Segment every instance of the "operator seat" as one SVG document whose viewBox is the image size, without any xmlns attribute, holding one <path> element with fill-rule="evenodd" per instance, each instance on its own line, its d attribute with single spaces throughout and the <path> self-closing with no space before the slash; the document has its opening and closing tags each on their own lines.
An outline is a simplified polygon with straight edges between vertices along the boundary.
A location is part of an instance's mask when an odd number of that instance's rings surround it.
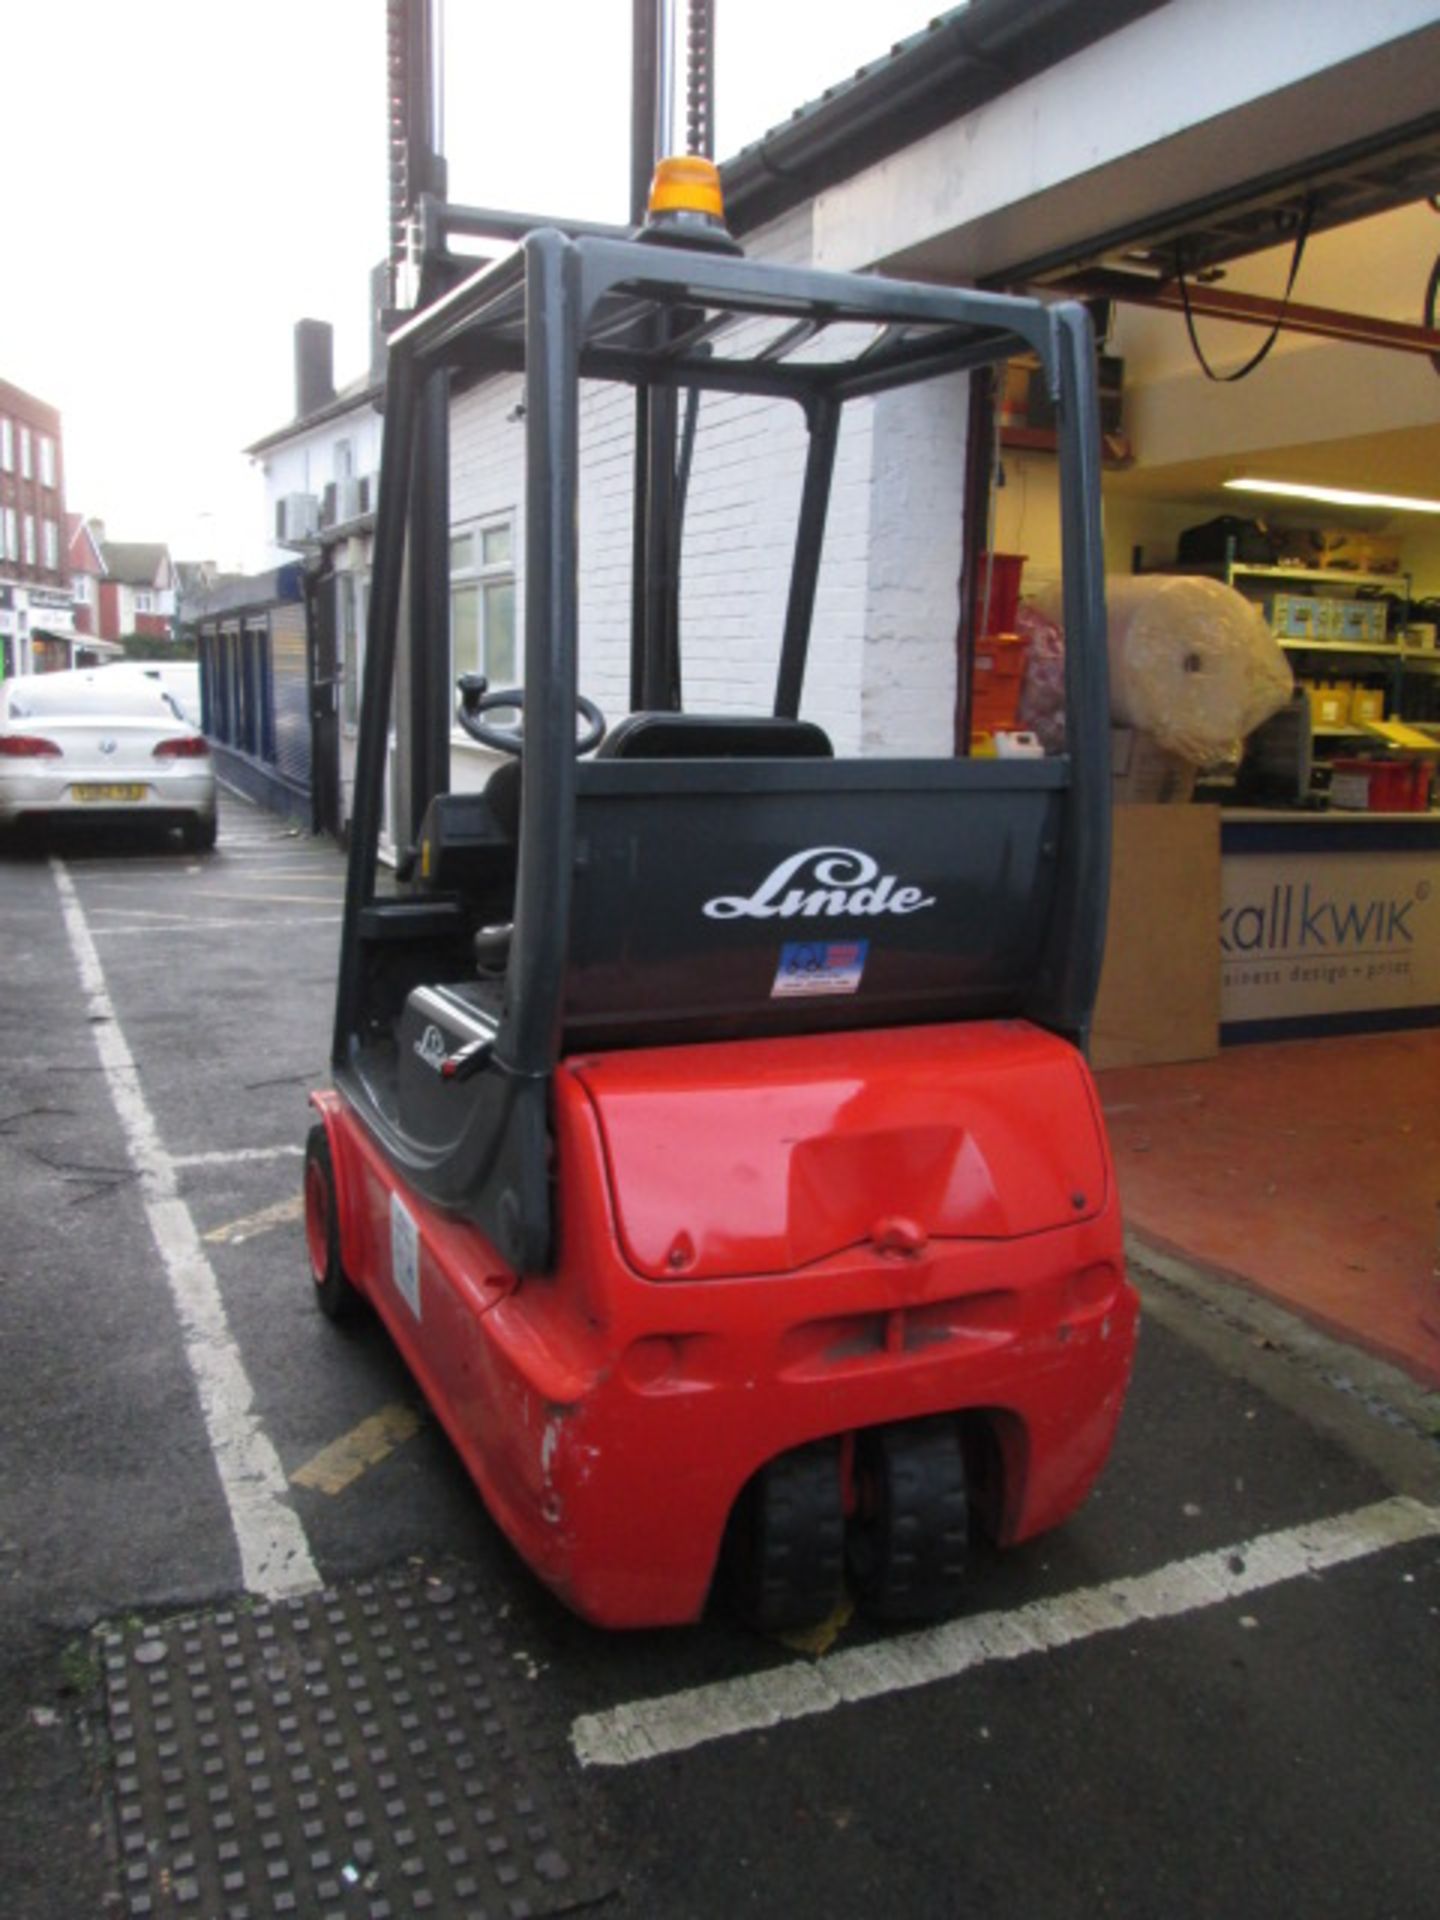
<svg viewBox="0 0 1440 1920">
<path fill-rule="evenodd" d="M 833 746 L 824 731 L 813 722 L 774 716 L 746 716 L 668 711 L 640 711 L 623 718 L 608 733 L 597 751 L 596 758 L 656 759 L 765 758 L 833 758 Z"/>
<path fill-rule="evenodd" d="M 812 722 L 782 717 L 686 713 L 666 710 L 632 712 L 607 733 L 594 758 L 598 759 L 833 759 L 833 745 L 824 730 Z M 491 775 L 483 792 L 492 818 L 512 843 L 518 842 L 522 784 L 522 760 L 505 760 Z M 482 927 L 475 937 L 476 964 L 483 974 L 504 973 L 512 927 L 508 925 Z"/>
</svg>

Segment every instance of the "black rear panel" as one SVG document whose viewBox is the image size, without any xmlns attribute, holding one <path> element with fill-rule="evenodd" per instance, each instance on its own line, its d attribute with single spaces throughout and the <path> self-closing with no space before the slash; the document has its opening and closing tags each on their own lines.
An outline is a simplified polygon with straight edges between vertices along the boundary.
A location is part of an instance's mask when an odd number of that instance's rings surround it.
<svg viewBox="0 0 1440 1920">
<path fill-rule="evenodd" d="M 610 762 L 579 768 L 576 881 L 565 995 L 566 1047 L 633 1045 L 782 1032 L 803 1032 L 1023 1013 L 1038 971 L 1050 921 L 1067 762 L 728 762 Z"/>
</svg>

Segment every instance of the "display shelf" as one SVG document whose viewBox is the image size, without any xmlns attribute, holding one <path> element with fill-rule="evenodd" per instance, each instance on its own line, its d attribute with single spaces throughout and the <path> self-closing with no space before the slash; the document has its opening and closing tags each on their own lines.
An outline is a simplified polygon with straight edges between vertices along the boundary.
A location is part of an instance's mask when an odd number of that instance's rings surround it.
<svg viewBox="0 0 1440 1920">
<path fill-rule="evenodd" d="M 1352 655 L 1359 654 L 1379 656 L 1394 660 L 1407 658 L 1405 651 L 1392 642 L 1376 642 L 1321 640 L 1288 636 L 1274 636 L 1282 648 L 1288 651 L 1319 652 Z"/>
<path fill-rule="evenodd" d="M 1393 591 L 1408 599 L 1408 576 L 1402 573 L 1378 574 L 1341 571 L 1337 569 L 1310 569 L 1280 566 L 1264 566 L 1237 562 L 1227 568 L 1222 564 L 1218 570 L 1234 579 L 1240 577 L 1270 581 L 1286 581 L 1342 587 L 1366 587 Z"/>
</svg>

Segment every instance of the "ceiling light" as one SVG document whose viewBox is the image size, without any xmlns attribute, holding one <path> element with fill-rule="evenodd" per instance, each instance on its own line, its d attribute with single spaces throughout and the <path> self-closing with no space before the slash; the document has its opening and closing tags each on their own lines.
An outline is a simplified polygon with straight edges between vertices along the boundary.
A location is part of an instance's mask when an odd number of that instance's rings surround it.
<svg viewBox="0 0 1440 1920">
<path fill-rule="evenodd" d="M 1415 497 L 1250 477 L 1225 480 L 1225 489 L 1295 498 L 1338 506 L 1440 514 L 1440 499 Z"/>
</svg>

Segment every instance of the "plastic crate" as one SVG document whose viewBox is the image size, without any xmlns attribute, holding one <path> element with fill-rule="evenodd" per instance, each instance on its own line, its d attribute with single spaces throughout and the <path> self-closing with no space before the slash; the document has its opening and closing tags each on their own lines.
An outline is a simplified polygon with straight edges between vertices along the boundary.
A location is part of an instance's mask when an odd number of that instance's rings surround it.
<svg viewBox="0 0 1440 1920">
<path fill-rule="evenodd" d="M 1429 806 L 1432 771 L 1430 763 L 1422 759 L 1390 760 L 1337 759 L 1332 764 L 1330 805 L 1337 810 L 1380 812 L 1424 812 Z"/>
<path fill-rule="evenodd" d="M 996 634 L 977 642 L 973 666 L 971 724 L 973 730 L 992 732 L 1015 729 L 1029 644 L 1026 638 L 1012 634 Z"/>
<path fill-rule="evenodd" d="M 1019 603 L 1022 571 L 1027 555 L 981 552 L 978 557 L 973 590 L 974 633 L 977 641 L 999 635 L 1013 635 Z M 988 605 L 986 601 L 987 581 L 989 590 Z"/>
</svg>

